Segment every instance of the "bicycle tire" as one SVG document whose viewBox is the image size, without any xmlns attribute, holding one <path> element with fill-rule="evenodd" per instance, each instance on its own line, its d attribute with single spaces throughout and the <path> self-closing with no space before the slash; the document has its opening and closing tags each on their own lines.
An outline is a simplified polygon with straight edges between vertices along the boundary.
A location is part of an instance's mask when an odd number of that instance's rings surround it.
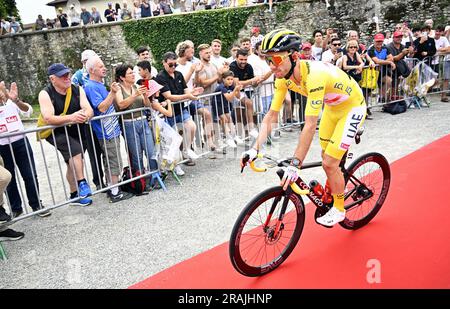
<svg viewBox="0 0 450 309">
<path fill-rule="evenodd" d="M 391 178 L 391 176 L 389 164 L 385 157 L 379 153 L 374 152 L 365 154 L 354 161 L 350 165 L 347 169 L 347 173 L 345 179 L 346 189 L 352 176 L 359 180 L 362 184 L 372 192 L 373 192 L 373 196 L 348 210 L 344 221 L 340 222 L 341 226 L 346 229 L 353 230 L 359 229 L 369 223 L 377 214 L 380 210 L 385 200 L 389 190 Z M 368 213 L 359 219 L 350 219 L 350 212 L 353 212 L 364 205 L 369 206 L 370 210 Z M 366 169 L 369 164 L 378 165 L 379 169 L 375 171 L 367 170 L 362 171 L 366 175 L 355 176 L 364 166 Z M 376 185 L 379 183 L 371 182 L 374 177 L 379 175 L 381 173 L 382 183 L 381 190 L 376 190 Z M 355 196 L 352 194 L 346 197 L 346 205 L 349 200 L 352 202 L 356 201 Z M 371 199 L 377 196 L 375 202 Z M 356 195 L 359 189 L 355 189 Z M 357 186 L 360 188 L 365 188 L 362 186 Z"/>
<path fill-rule="evenodd" d="M 296 218 L 296 222 L 291 236 L 285 247 L 281 253 L 267 263 L 260 265 L 251 265 L 242 254 L 241 249 L 241 239 L 246 236 L 251 232 L 256 231 L 258 227 L 256 227 L 250 231 L 243 232 L 247 222 L 259 207 L 271 199 L 281 197 L 275 209 L 274 213 L 281 208 L 285 193 L 280 185 L 268 189 L 260 193 L 251 200 L 241 212 L 237 220 L 234 225 L 230 239 L 229 246 L 229 253 L 232 264 L 237 271 L 243 275 L 251 277 L 261 276 L 272 271 L 282 264 L 292 252 L 300 238 L 303 229 L 305 217 L 305 208 L 302 198 L 293 193 L 289 195 L 289 205 L 293 204 L 295 209 L 295 213 L 290 212 L 289 215 Z M 264 241 L 267 245 L 267 235 L 266 231 L 260 231 L 266 233 L 264 237 Z M 284 221 L 286 221 L 286 216 L 288 216 L 288 212 L 286 212 Z"/>
</svg>

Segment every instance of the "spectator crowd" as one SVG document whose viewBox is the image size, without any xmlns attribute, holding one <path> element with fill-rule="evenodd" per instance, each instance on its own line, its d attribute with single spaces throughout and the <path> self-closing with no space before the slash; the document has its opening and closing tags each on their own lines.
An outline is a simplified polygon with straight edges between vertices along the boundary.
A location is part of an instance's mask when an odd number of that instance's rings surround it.
<svg viewBox="0 0 450 309">
<path fill-rule="evenodd" d="M 273 91 L 273 76 L 260 47 L 263 35 L 258 27 L 252 27 L 250 34 L 231 47 L 229 59 L 224 57 L 221 40 L 217 39 L 195 46 L 191 40 L 180 42 L 174 51 L 167 51 L 162 58 L 162 69 L 158 72 L 154 66 L 150 47 L 142 46 L 136 50 L 136 62 L 119 64 L 112 68 L 107 68 L 100 55 L 91 49 L 83 51 L 80 58 L 84 66 L 72 74 L 72 69 L 61 63 L 54 63 L 47 69 L 48 85 L 38 94 L 41 113 L 37 126 L 48 125 L 63 126 L 50 131 L 41 130 L 38 137 L 57 148 L 66 165 L 66 176 L 70 191 L 70 204 L 87 207 L 93 203 L 90 181 L 85 176 L 84 150 L 88 152 L 93 179 L 92 183 L 98 191 L 106 190 L 111 204 L 131 198 L 136 194 L 147 194 L 151 191 L 163 187 L 164 177 L 171 172 L 178 176 L 185 175 L 180 162 L 193 167 L 200 156 L 196 153 L 196 141 L 200 140 L 212 159 L 225 147 L 235 148 L 258 135 L 258 114 L 264 115 L 270 108 Z M 375 33 L 369 42 L 362 42 L 357 31 L 351 30 L 341 33 L 335 29 L 316 30 L 301 46 L 298 57 L 305 60 L 322 61 L 339 67 L 357 81 L 362 81 L 364 68 L 375 68 L 381 72 L 378 79 L 380 102 L 389 102 L 399 98 L 398 80 L 407 78 L 410 68 L 405 63 L 406 58 L 425 60 L 436 71 L 442 70 L 441 96 L 442 102 L 447 102 L 448 82 L 450 78 L 450 27 L 436 26 L 429 19 L 423 26 L 410 28 L 407 22 L 397 24 L 390 37 L 387 31 Z M 0 153 L 5 165 L 0 170 L 0 190 L 7 192 L 11 210 L 9 214 L 0 206 L 0 225 L 22 214 L 24 205 L 17 189 L 15 168 L 19 169 L 26 191 L 30 208 L 44 218 L 52 214 L 43 208 L 39 196 L 39 181 L 29 141 L 26 135 L 2 138 L 0 133 Z M 164 15 L 164 3 L 170 8 L 170 2 L 160 1 L 158 8 L 152 0 L 134 1 L 133 7 L 109 5 L 103 17 L 108 21 L 154 16 L 156 11 Z M 0 86 L 0 109 L 18 121 L 16 130 L 24 130 L 19 116 L 30 117 L 32 106 L 20 99 L 20 86 L 12 82 L 9 88 L 1 81 Z M 140 192 L 126 191 L 120 184 L 124 169 L 120 150 L 122 145 L 126 148 L 130 165 L 130 178 L 146 174 Z M 94 15 L 82 8 L 82 12 L 61 13 L 58 17 L 61 25 L 72 26 L 94 22 Z M 294 93 L 286 95 L 283 119 L 285 123 L 303 121 L 302 110 L 295 116 L 293 112 L 293 102 L 303 99 Z M 172 144 L 181 132 L 180 143 L 168 147 L 180 152 L 158 152 L 158 135 L 163 128 L 172 135 Z M 0 232 L 0 240 L 22 238 L 22 233 L 7 229 Z M 103 82 L 109 73 L 115 77 L 108 86 Z M 372 90 L 361 86 L 367 97 Z M 163 164 L 171 167 L 166 172 L 162 168 Z M 267 142 L 278 137 L 274 133 Z"/>
</svg>

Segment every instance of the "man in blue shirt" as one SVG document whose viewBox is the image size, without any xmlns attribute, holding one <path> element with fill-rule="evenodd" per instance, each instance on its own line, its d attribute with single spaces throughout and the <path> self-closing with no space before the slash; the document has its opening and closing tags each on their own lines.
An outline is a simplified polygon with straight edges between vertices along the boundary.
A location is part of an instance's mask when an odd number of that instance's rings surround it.
<svg viewBox="0 0 450 309">
<path fill-rule="evenodd" d="M 390 101 L 390 95 L 392 84 L 392 72 L 396 67 L 394 62 L 394 58 L 389 50 L 383 43 L 385 38 L 382 33 L 379 33 L 374 36 L 374 45 L 368 49 L 368 54 L 375 63 L 375 64 L 379 65 L 379 69 L 380 73 L 378 79 L 378 85 L 380 89 L 381 101 L 387 102 Z"/>
<path fill-rule="evenodd" d="M 121 130 L 119 124 L 119 116 L 112 116 L 92 121 L 91 124 L 94 132 L 99 141 L 100 146 L 103 153 L 103 163 L 108 184 L 108 186 L 113 186 L 118 184 L 120 178 L 122 159 L 120 153 L 120 140 Z M 108 72 L 101 58 L 93 56 L 86 62 L 86 67 L 90 75 L 90 79 L 86 84 L 84 88 L 88 99 L 94 111 L 94 116 L 111 115 L 115 113 L 114 103 L 115 93 L 121 88 L 115 81 L 111 85 L 111 90 L 109 93 L 102 82 Z M 121 192 L 118 186 L 115 186 L 108 192 L 111 204 L 129 198 L 133 195 L 126 192 Z"/>
</svg>

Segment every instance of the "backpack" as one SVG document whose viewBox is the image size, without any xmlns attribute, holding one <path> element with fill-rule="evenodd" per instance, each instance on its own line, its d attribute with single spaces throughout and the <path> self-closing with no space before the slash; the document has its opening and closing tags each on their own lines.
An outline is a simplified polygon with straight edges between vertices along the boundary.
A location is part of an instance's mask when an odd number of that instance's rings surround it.
<svg viewBox="0 0 450 309">
<path fill-rule="evenodd" d="M 383 112 L 386 112 L 391 114 L 394 115 L 406 112 L 407 108 L 407 104 L 405 100 L 401 100 L 401 101 L 389 104 L 387 104 L 384 106 L 383 107 Z"/>
<path fill-rule="evenodd" d="M 136 195 L 140 195 L 144 194 L 144 192 L 146 185 L 146 181 L 144 177 L 140 178 L 122 185 L 121 186 L 121 190 L 127 192 L 132 193 Z M 132 178 L 137 177 L 141 175 L 140 171 L 129 167 L 130 166 L 126 166 L 123 170 L 123 173 L 121 178 L 122 182 L 126 181 L 130 179 L 130 169 L 131 171 Z"/>
</svg>

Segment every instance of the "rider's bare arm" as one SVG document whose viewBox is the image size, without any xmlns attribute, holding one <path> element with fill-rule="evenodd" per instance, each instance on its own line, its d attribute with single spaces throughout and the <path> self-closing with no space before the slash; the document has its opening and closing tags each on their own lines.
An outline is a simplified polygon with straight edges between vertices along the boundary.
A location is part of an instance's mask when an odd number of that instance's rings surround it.
<svg viewBox="0 0 450 309">
<path fill-rule="evenodd" d="M 262 122 L 260 131 L 257 139 L 254 146 L 252 147 L 259 151 L 262 144 L 264 144 L 272 129 L 272 126 L 277 124 L 278 122 L 278 116 L 279 112 L 271 109 L 268 112 L 265 116 Z"/>
</svg>

